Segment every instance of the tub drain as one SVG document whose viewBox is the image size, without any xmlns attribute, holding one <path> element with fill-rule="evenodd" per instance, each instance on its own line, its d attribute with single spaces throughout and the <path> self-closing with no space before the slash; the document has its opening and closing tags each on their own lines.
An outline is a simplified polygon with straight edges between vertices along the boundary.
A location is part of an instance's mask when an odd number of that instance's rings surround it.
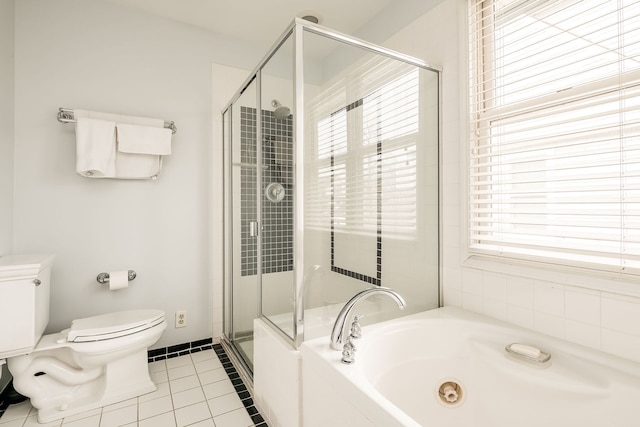
<svg viewBox="0 0 640 427">
<path fill-rule="evenodd" d="M 438 392 L 438 396 L 441 402 L 447 406 L 453 406 L 457 405 L 461 403 L 464 397 L 464 393 L 462 387 L 457 382 L 453 381 L 446 381 L 439 386 Z"/>
</svg>

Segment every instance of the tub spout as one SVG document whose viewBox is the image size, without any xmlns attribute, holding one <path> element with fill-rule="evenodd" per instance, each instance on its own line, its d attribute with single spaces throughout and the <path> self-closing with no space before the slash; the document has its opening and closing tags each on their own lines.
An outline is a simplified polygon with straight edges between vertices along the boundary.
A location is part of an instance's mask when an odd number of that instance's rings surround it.
<svg viewBox="0 0 640 427">
<path fill-rule="evenodd" d="M 351 317 L 351 314 L 356 304 L 360 301 L 374 295 L 386 295 L 395 300 L 401 310 L 403 310 L 406 306 L 406 301 L 396 292 L 388 288 L 380 287 L 374 287 L 359 292 L 348 301 L 341 310 L 337 317 L 332 330 L 330 347 L 335 350 L 342 351 L 346 338 L 349 332 L 347 325 Z"/>
</svg>

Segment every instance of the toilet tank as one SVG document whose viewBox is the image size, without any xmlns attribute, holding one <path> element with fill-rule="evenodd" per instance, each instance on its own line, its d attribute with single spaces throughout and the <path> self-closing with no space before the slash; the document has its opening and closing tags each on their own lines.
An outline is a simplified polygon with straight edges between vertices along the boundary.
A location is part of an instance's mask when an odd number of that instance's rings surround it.
<svg viewBox="0 0 640 427">
<path fill-rule="evenodd" d="M 37 343 L 48 324 L 49 317 L 50 276 L 54 255 L 40 254 L 30 255 L 10 255 L 0 258 L 0 359 L 29 353 Z"/>
</svg>

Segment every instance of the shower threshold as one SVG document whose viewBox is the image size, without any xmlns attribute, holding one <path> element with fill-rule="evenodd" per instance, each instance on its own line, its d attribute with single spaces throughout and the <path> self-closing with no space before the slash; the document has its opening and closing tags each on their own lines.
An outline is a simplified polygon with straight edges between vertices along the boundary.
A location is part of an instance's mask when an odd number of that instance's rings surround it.
<svg viewBox="0 0 640 427">
<path fill-rule="evenodd" d="M 227 352 L 232 363 L 246 383 L 250 383 L 252 388 L 253 382 L 253 366 L 254 346 L 253 331 L 245 331 L 234 334 L 235 338 L 233 341 L 229 340 L 226 336 L 221 339 L 221 343 Z"/>
</svg>

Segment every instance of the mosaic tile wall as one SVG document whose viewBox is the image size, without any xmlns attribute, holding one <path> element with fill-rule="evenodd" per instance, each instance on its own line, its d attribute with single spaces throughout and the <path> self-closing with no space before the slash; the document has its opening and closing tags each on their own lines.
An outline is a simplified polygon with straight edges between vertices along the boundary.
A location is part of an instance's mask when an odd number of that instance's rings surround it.
<svg viewBox="0 0 640 427">
<path fill-rule="evenodd" d="M 289 271 L 293 270 L 293 179 L 292 175 L 293 153 L 293 123 L 292 116 L 282 119 L 276 119 L 272 111 L 262 110 L 263 139 L 262 144 L 262 183 L 264 189 L 273 182 L 282 185 L 285 195 L 281 201 L 271 201 L 265 195 L 265 191 L 261 191 L 262 199 L 262 272 L 265 274 L 277 272 Z M 250 236 L 249 223 L 257 218 L 255 197 L 256 191 L 256 167 L 247 166 L 256 164 L 256 112 L 255 108 L 241 107 L 241 163 L 246 166 L 241 167 L 241 271 L 243 276 L 253 275 L 257 274 L 257 239 Z"/>
</svg>

